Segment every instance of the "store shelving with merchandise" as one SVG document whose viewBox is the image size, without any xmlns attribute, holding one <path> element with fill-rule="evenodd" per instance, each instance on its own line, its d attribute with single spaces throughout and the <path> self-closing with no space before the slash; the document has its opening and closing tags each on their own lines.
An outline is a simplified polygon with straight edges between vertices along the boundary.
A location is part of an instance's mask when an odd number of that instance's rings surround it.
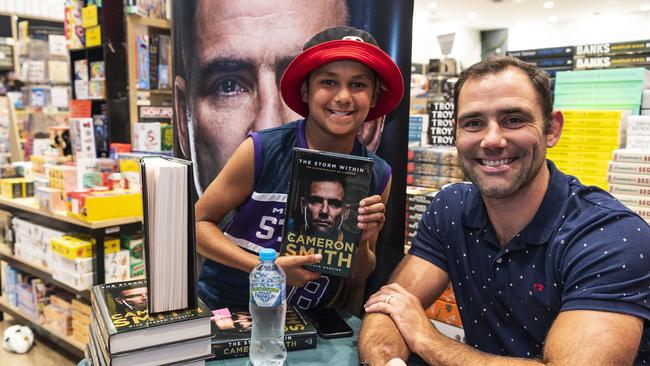
<svg viewBox="0 0 650 366">
<path fill-rule="evenodd" d="M 172 103 L 171 74 L 172 70 L 171 61 L 171 23 L 159 13 L 140 14 L 131 11 L 126 17 L 126 32 L 128 55 L 129 116 L 131 131 L 131 143 L 135 151 L 156 153 L 161 152 L 169 153 L 172 148 L 172 134 L 171 123 Z M 152 142 L 146 140 L 145 136 L 155 136 L 159 137 Z"/>
</svg>

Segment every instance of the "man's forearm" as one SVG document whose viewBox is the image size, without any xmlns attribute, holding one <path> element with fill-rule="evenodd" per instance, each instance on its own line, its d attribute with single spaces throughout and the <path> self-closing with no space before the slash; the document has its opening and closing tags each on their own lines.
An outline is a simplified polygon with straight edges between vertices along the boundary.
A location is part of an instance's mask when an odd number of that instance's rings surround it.
<svg viewBox="0 0 650 366">
<path fill-rule="evenodd" d="M 359 356 L 361 360 L 367 362 L 372 365 L 378 365 L 382 366 L 391 359 L 396 358 L 407 359 L 410 353 L 407 346 L 394 322 L 389 316 L 382 314 L 366 314 L 363 320 L 359 338 Z"/>
<path fill-rule="evenodd" d="M 512 366 L 541 366 L 545 364 L 538 360 L 530 360 L 519 358 L 497 356 L 481 352 L 469 346 L 446 337 L 435 329 L 435 334 L 428 339 L 419 340 L 412 351 L 418 354 L 426 363 L 431 365 L 448 366 L 480 365 L 489 366 L 501 366 L 505 365 Z"/>
</svg>

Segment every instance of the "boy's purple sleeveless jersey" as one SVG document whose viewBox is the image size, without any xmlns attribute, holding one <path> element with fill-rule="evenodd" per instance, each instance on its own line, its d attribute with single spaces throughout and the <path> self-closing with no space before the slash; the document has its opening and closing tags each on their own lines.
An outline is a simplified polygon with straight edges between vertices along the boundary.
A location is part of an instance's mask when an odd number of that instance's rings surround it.
<svg viewBox="0 0 650 366">
<path fill-rule="evenodd" d="M 287 195 L 292 164 L 292 147 L 307 147 L 304 131 L 305 119 L 271 129 L 250 133 L 254 143 L 255 159 L 255 175 L 254 192 L 236 211 L 233 217 L 224 229 L 226 236 L 242 248 L 256 254 L 263 248 L 280 249 Z M 248 273 L 241 271 L 207 259 L 202 270 L 199 281 L 199 296 L 212 308 L 242 306 L 247 306 L 249 299 L 249 290 Z M 323 275 L 319 280 L 310 282 L 301 288 L 287 287 L 287 303 L 303 308 L 328 307 L 341 289 L 343 278 Z M 352 154 L 374 158 L 374 163 L 370 194 L 381 194 L 386 186 L 391 174 L 391 168 L 385 161 L 369 151 L 356 140 Z"/>
</svg>

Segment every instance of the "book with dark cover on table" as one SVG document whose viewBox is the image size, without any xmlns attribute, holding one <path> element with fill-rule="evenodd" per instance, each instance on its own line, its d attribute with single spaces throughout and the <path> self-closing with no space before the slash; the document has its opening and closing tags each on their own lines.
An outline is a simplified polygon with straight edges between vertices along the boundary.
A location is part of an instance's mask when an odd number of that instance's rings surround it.
<svg viewBox="0 0 650 366">
<path fill-rule="evenodd" d="M 337 276 L 348 277 L 355 262 L 358 245 L 362 234 L 357 225 L 358 207 L 360 200 L 368 196 L 372 173 L 373 160 L 370 158 L 311 150 L 294 147 L 293 163 L 282 240 L 281 255 L 295 255 L 322 254 L 323 258 L 320 263 L 307 265 L 307 269 Z"/>
<path fill-rule="evenodd" d="M 209 336 L 211 334 L 209 318 L 211 314 L 209 309 L 200 299 L 198 308 L 149 315 L 147 308 L 147 288 L 145 280 L 132 280 L 94 286 L 91 292 L 92 308 L 108 352 L 113 355 L 145 348 Z"/>
<path fill-rule="evenodd" d="M 212 325 L 212 349 L 215 359 L 223 359 L 248 356 L 250 341 L 252 322 L 251 316 L 247 309 L 236 309 L 222 308 L 224 309 L 213 310 Z M 317 344 L 317 340 L 316 331 L 313 325 L 298 308 L 287 307 L 285 326 L 285 344 L 287 351 L 315 348 Z"/>
</svg>

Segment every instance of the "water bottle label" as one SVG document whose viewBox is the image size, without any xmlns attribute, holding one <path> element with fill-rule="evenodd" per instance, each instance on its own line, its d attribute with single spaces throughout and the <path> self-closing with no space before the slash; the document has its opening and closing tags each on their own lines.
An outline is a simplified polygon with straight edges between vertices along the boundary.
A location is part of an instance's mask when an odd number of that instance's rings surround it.
<svg viewBox="0 0 650 366">
<path fill-rule="evenodd" d="M 257 306 L 264 307 L 273 307 L 282 305 L 284 297 L 284 288 L 270 287 L 259 286 L 251 287 L 251 303 Z"/>
</svg>

